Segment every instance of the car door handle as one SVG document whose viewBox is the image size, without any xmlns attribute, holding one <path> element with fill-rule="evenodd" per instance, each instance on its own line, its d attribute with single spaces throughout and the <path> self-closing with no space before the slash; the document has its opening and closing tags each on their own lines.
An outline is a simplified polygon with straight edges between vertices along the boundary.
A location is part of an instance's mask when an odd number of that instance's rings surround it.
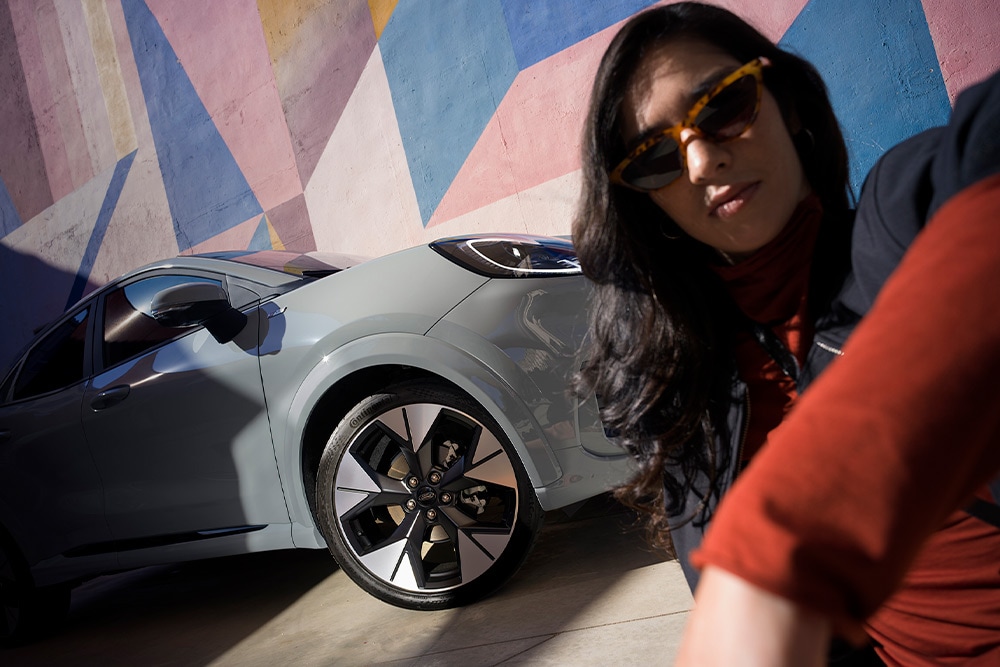
<svg viewBox="0 0 1000 667">
<path fill-rule="evenodd" d="M 8 430 L 0 430 L 0 443 L 7 442 L 11 437 L 11 432 Z"/>
<path fill-rule="evenodd" d="M 101 392 L 91 401 L 91 407 L 96 411 L 103 410 L 119 403 L 125 399 L 130 393 L 130 385 L 119 385 Z"/>
</svg>

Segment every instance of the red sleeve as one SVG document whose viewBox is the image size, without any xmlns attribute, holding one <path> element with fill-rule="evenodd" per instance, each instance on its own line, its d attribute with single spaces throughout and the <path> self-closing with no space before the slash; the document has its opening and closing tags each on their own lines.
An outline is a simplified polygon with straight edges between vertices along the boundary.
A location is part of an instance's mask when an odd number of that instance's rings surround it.
<svg viewBox="0 0 1000 667">
<path fill-rule="evenodd" d="M 845 356 L 836 360 L 802 398 L 724 499 L 694 563 L 715 565 L 771 592 L 831 615 L 842 629 L 871 614 L 894 590 L 925 539 L 1000 468 L 1000 178 L 994 175 L 961 192 L 942 207 L 916 241 L 845 348 Z"/>
</svg>

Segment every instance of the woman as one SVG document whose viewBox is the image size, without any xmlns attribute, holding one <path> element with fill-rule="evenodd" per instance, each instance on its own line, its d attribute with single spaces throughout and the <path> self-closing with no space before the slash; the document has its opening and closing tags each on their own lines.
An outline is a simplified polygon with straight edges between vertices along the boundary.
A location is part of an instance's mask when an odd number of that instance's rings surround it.
<svg viewBox="0 0 1000 667">
<path fill-rule="evenodd" d="M 780 50 L 734 15 L 714 7 L 685 3 L 650 10 L 628 21 L 610 45 L 597 74 L 585 136 L 582 204 L 574 225 L 574 239 L 585 272 L 596 286 L 590 338 L 577 388 L 598 393 L 607 425 L 617 430 L 638 465 L 635 478 L 616 492 L 621 501 L 649 511 L 653 536 L 672 543 L 693 590 L 699 575 L 689 562 L 722 495 L 814 378 L 835 355 L 870 303 L 859 297 L 860 272 L 849 281 L 851 221 L 845 147 L 821 80 L 809 64 Z M 881 657 L 910 665 L 916 658 L 914 638 L 930 639 L 928 656 L 955 638 L 955 616 L 946 605 L 927 605 L 932 587 L 911 586 L 868 620 L 867 630 L 882 643 Z M 945 584 L 956 600 L 968 562 L 968 536 L 974 534 L 984 578 L 973 585 L 992 596 L 989 554 L 998 532 L 965 515 L 933 543 L 936 560 L 916 563 L 913 569 Z M 888 229 L 871 241 L 877 262 L 887 262 L 889 244 L 910 241 L 917 229 Z M 993 633 L 988 618 L 957 642 L 976 641 Z M 927 164 L 928 154 L 910 156 L 914 173 Z M 851 610 L 859 618 L 871 615 L 873 608 Z"/>
<path fill-rule="evenodd" d="M 580 390 L 598 392 L 606 425 L 616 429 L 639 465 L 638 476 L 616 493 L 626 504 L 649 509 L 654 537 L 670 534 L 692 589 L 698 578 L 686 559 L 741 462 L 749 459 L 794 400 L 815 324 L 831 324 L 830 304 L 848 271 L 851 224 L 846 149 L 822 81 L 810 64 L 781 50 L 735 15 L 707 5 L 683 3 L 644 12 L 625 25 L 609 46 L 597 74 L 585 136 L 582 204 L 574 225 L 574 241 L 585 273 L 596 286 L 591 336 L 579 380 Z"/>
</svg>

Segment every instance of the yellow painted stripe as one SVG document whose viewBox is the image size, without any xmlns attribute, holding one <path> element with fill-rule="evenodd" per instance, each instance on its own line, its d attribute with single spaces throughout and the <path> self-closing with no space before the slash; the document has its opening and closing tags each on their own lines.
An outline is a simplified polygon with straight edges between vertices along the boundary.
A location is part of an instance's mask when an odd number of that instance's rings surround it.
<svg viewBox="0 0 1000 667">
<path fill-rule="evenodd" d="M 117 158 L 120 159 L 137 148 L 138 144 L 116 48 L 111 23 L 104 0 L 83 0 L 82 4 L 97 67 L 98 77 L 106 106 Z"/>
<path fill-rule="evenodd" d="M 269 219 L 265 216 L 272 247 L 275 250 L 284 250 L 286 249 L 277 232 L 271 223 Z"/>
</svg>

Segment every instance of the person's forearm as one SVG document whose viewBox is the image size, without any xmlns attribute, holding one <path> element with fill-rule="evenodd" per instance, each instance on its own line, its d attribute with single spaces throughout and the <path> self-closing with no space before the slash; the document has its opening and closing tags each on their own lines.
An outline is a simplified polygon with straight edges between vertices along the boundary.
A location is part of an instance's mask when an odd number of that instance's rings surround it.
<svg viewBox="0 0 1000 667">
<path fill-rule="evenodd" d="M 1000 234 L 995 212 L 1000 209 L 1000 175 L 964 191 L 938 213 L 911 248 L 872 309 L 848 342 L 844 354 L 814 383 L 722 501 L 694 564 L 720 566 L 764 589 L 831 614 L 838 634 L 867 617 L 892 593 L 927 537 L 1000 469 L 1000 412 L 1000 330 L 998 253 Z"/>
<path fill-rule="evenodd" d="M 831 633 L 829 620 L 759 588 L 724 570 L 710 566 L 704 569 L 695 597 L 695 607 L 687 624 L 676 663 L 678 667 L 748 666 L 777 667 L 787 666 L 804 667 L 825 665 Z"/>
</svg>

